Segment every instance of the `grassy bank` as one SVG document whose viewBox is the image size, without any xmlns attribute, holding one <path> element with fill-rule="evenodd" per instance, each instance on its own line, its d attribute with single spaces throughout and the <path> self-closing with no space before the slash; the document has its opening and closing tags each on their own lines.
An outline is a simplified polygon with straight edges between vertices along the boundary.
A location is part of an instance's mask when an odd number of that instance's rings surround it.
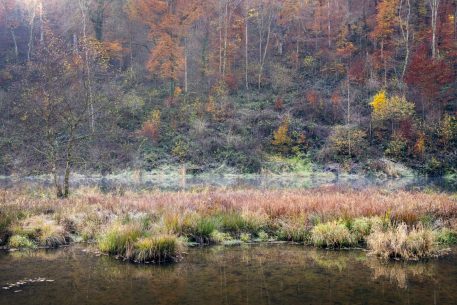
<svg viewBox="0 0 457 305">
<path fill-rule="evenodd" d="M 291 241 L 319 247 L 335 249 L 361 247 L 369 249 L 372 254 L 387 259 L 414 260 L 442 255 L 446 246 L 457 242 L 457 198 L 447 194 L 399 191 L 391 193 L 375 189 L 361 191 L 322 188 L 314 190 L 241 190 L 211 189 L 183 192 L 163 192 L 159 191 L 143 193 L 103 194 L 93 189 L 80 189 L 67 200 L 56 200 L 47 191 L 7 190 L 0 193 L 0 240 L 4 247 L 11 248 L 55 247 L 73 242 L 92 241 L 101 252 L 136 262 L 161 262 L 178 260 L 185 244 L 212 244 L 219 243 L 229 245 L 246 242 Z"/>
</svg>

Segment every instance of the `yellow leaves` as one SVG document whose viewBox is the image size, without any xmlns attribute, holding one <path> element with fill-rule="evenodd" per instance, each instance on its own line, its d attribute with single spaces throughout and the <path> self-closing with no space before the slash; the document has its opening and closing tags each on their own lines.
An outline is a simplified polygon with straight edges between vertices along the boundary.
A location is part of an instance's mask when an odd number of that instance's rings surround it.
<svg viewBox="0 0 457 305">
<path fill-rule="evenodd" d="M 247 14 L 248 18 L 257 17 L 259 14 L 257 10 L 253 8 L 252 8 L 248 10 Z"/>
<path fill-rule="evenodd" d="M 174 91 L 174 97 L 177 97 L 182 94 L 182 89 L 178 86 L 177 86 Z"/>
<path fill-rule="evenodd" d="M 289 127 L 289 119 L 290 118 L 286 117 L 276 131 L 273 132 L 273 139 L 272 144 L 276 146 L 290 145 L 291 143 L 291 139 L 288 135 Z"/>
<path fill-rule="evenodd" d="M 385 90 L 382 90 L 375 95 L 371 103 L 370 104 L 373 108 L 374 112 L 378 112 L 383 110 L 385 107 L 387 103 L 387 99 Z"/>
<path fill-rule="evenodd" d="M 160 110 L 156 110 L 152 111 L 152 112 L 150 116 L 150 121 L 160 124 L 161 114 Z"/>
<path fill-rule="evenodd" d="M 414 146 L 414 153 L 419 156 L 423 156 L 425 152 L 425 134 L 423 133 L 421 133 L 417 141 Z"/>
<path fill-rule="evenodd" d="M 382 90 L 376 94 L 370 104 L 373 109 L 372 116 L 374 121 L 382 121 L 387 120 L 398 121 L 414 115 L 414 104 L 407 101 L 405 97 L 395 96 L 389 98 L 384 90 Z"/>
</svg>

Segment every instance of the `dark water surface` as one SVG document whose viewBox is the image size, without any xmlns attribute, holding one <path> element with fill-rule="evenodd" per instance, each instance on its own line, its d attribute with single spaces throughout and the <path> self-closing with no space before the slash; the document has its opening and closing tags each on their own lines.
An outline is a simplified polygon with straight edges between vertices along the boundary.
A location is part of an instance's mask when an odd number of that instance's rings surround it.
<svg viewBox="0 0 457 305">
<path fill-rule="evenodd" d="M 189 249 L 182 262 L 171 265 L 160 266 L 146 265 L 141 266 L 121 262 L 108 257 L 99 257 L 82 251 L 81 247 L 72 247 L 59 250 L 28 253 L 20 252 L 0 254 L 0 286 L 30 278 L 42 277 L 51 281 L 27 284 L 15 290 L 0 290 L 0 304 L 63 304 L 121 304 L 125 305 L 144 304 L 194 304 L 199 305 L 240 304 L 265 305 L 276 304 L 457 304 L 457 258 L 455 254 L 444 258 L 423 263 L 383 263 L 374 257 L 367 257 L 363 251 L 323 251 L 292 245 L 246 245 L 238 247 L 214 247 Z"/>
</svg>

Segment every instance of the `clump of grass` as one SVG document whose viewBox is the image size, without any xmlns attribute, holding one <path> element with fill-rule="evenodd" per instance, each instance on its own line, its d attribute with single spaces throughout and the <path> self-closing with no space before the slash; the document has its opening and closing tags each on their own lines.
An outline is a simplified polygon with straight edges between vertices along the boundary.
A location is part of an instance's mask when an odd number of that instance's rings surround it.
<svg viewBox="0 0 457 305">
<path fill-rule="evenodd" d="M 142 263 L 147 262 L 155 262 L 159 263 L 166 262 L 174 260 L 178 257 L 180 244 L 178 238 L 174 235 L 161 235 L 159 236 L 143 237 L 139 239 L 134 243 L 133 248 L 133 256 L 129 258 Z"/>
<path fill-rule="evenodd" d="M 98 247 L 100 251 L 113 255 L 117 255 L 130 260 L 138 262 L 164 262 L 173 260 L 178 257 L 180 244 L 178 237 L 175 235 L 167 234 L 153 235 L 149 232 L 144 230 L 143 224 L 139 222 L 130 222 L 123 224 L 115 221 L 101 236 L 98 241 Z"/>
<path fill-rule="evenodd" d="M 409 230 L 405 223 L 401 223 L 396 227 L 392 227 L 385 230 L 378 230 L 369 235 L 367 239 L 368 246 L 372 253 L 385 259 L 410 260 L 416 260 L 438 256 L 441 252 L 439 250 L 436 235 L 432 230 L 423 228 L 422 227 Z"/>
<path fill-rule="evenodd" d="M 269 240 L 270 238 L 268 234 L 267 232 L 266 234 L 266 232 L 262 230 L 257 233 L 257 236 L 260 241 L 265 242 Z"/>
<path fill-rule="evenodd" d="M 223 243 L 227 241 L 232 240 L 232 238 L 230 235 L 230 234 L 218 231 L 219 230 L 214 230 L 210 235 L 210 241 L 218 244 Z"/>
<path fill-rule="evenodd" d="M 58 225 L 55 221 L 51 219 L 46 215 L 37 215 L 25 219 L 21 221 L 12 228 L 14 234 L 23 236 L 35 242 L 38 246 L 52 248 L 60 246 L 68 243 L 67 234 L 62 226 Z"/>
<path fill-rule="evenodd" d="M 457 232 L 446 228 L 442 228 L 437 234 L 437 242 L 442 245 L 453 245 L 457 244 Z"/>
<path fill-rule="evenodd" d="M 279 228 L 277 231 L 277 238 L 280 240 L 290 241 L 297 242 L 308 242 L 310 239 L 310 232 L 306 224 L 307 222 L 307 218 L 300 216 L 296 216 L 298 217 L 293 217 L 285 219 L 279 221 Z"/>
<path fill-rule="evenodd" d="M 250 242 L 251 240 L 251 234 L 247 233 L 241 233 L 240 236 L 240 240 L 243 242 Z"/>
<path fill-rule="evenodd" d="M 247 224 L 245 220 L 240 213 L 236 212 L 229 212 L 227 213 L 223 213 L 219 215 L 220 220 L 221 224 L 221 229 L 224 231 L 234 233 L 238 233 L 243 231 L 247 229 Z"/>
<path fill-rule="evenodd" d="M 383 221 L 380 217 L 374 217 L 370 218 L 366 217 L 360 217 L 354 219 L 348 223 L 348 228 L 349 228 L 355 243 L 363 243 L 366 241 L 366 237 L 370 235 L 372 231 L 383 228 L 385 225 Z"/>
<path fill-rule="evenodd" d="M 217 229 L 218 229 L 219 223 L 217 218 L 213 217 L 200 217 L 196 222 L 192 229 L 192 230 L 191 234 L 196 241 L 200 243 L 206 243 L 210 242 L 211 238 L 211 234 Z"/>
<path fill-rule="evenodd" d="M 8 246 L 11 248 L 17 248 L 22 249 L 26 248 L 31 249 L 36 248 L 36 244 L 28 238 L 26 236 L 18 235 L 12 235 L 8 242 Z"/>
<path fill-rule="evenodd" d="M 241 214 L 244 221 L 244 226 L 245 230 L 249 232 L 254 234 L 259 231 L 264 230 L 269 226 L 270 220 L 268 215 L 260 210 L 256 211 L 244 210 Z"/>
<path fill-rule="evenodd" d="M 101 235 L 98 241 L 98 247 L 100 251 L 110 254 L 115 255 L 120 255 L 124 257 L 129 258 L 133 256 L 133 246 L 136 241 L 143 235 L 143 233 L 139 225 L 134 223 L 122 224 L 118 223 L 114 223 Z"/>
<path fill-rule="evenodd" d="M 333 221 L 316 225 L 311 231 L 311 236 L 312 242 L 315 246 L 329 248 L 339 248 L 347 246 L 352 246 L 356 243 L 354 238 L 348 228 L 342 223 L 337 221 Z"/>
</svg>

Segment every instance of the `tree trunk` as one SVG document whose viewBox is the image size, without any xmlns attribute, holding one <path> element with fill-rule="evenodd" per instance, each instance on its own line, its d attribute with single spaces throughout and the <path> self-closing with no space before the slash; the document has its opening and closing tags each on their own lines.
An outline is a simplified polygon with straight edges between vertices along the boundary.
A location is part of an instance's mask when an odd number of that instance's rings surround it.
<svg viewBox="0 0 457 305">
<path fill-rule="evenodd" d="M 36 13 L 35 7 L 32 7 L 32 11 L 31 16 L 29 23 L 30 28 L 29 33 L 28 47 L 27 56 L 27 60 L 29 63 L 31 59 L 31 55 L 33 44 L 33 38 L 34 24 Z"/>
<path fill-rule="evenodd" d="M 328 40 L 328 47 L 331 48 L 331 22 L 330 15 L 331 17 L 330 10 L 330 0 L 327 0 L 327 20 Z"/>
<path fill-rule="evenodd" d="M 437 47 L 437 23 L 438 13 L 440 2 L 440 0 L 429 0 L 429 3 L 431 11 L 431 17 L 432 37 L 432 58 L 435 60 L 438 52 Z"/>
<path fill-rule="evenodd" d="M 10 32 L 14 45 L 14 51 L 16 59 L 18 59 L 19 56 L 18 49 L 17 41 L 16 36 L 14 32 L 14 30 L 11 26 L 10 28 Z"/>
<path fill-rule="evenodd" d="M 263 30 L 260 30 L 260 65 L 258 79 L 258 89 L 262 88 L 261 87 L 261 80 L 263 73 L 264 66 L 269 44 L 271 31 L 271 26 L 273 17 L 272 15 L 273 13 L 270 8 L 269 14 L 268 16 L 267 35 L 265 43 L 265 44 L 262 51 L 262 42 Z M 263 16 L 262 18 L 262 26 L 263 24 Z"/>
<path fill-rule="evenodd" d="M 79 0 L 79 4 L 81 12 L 82 18 L 83 28 L 83 32 L 84 46 L 85 54 L 86 68 L 88 88 L 88 98 L 89 102 L 91 131 L 94 132 L 95 130 L 95 114 L 93 102 L 92 86 L 91 79 L 91 72 L 89 60 L 89 53 L 87 41 L 86 26 L 86 14 L 85 9 L 83 5 L 82 0 Z"/>
<path fill-rule="evenodd" d="M 185 43 L 184 66 L 184 92 L 187 93 L 188 91 L 188 59 L 187 42 L 187 38 L 185 38 Z"/>
<path fill-rule="evenodd" d="M 43 5 L 41 1 L 39 5 L 40 17 L 40 45 L 43 45 L 44 41 L 44 28 L 43 11 Z"/>
<path fill-rule="evenodd" d="M 246 7 L 245 27 L 245 86 L 246 90 L 249 90 L 248 75 L 248 21 L 249 23 L 248 16 L 248 9 L 250 8 Z"/>
<path fill-rule="evenodd" d="M 405 50 L 406 52 L 405 57 L 405 61 L 403 67 L 402 76 L 402 80 L 403 82 L 409 62 L 410 50 L 409 44 L 410 36 L 410 23 L 411 9 L 411 5 L 410 0 L 406 0 L 407 6 L 407 15 L 406 20 L 405 29 L 403 29 L 403 25 L 401 25 L 401 29 L 405 45 Z M 403 0 L 401 0 L 400 3 L 400 7 L 399 14 L 400 22 L 402 23 L 401 15 Z"/>
</svg>

